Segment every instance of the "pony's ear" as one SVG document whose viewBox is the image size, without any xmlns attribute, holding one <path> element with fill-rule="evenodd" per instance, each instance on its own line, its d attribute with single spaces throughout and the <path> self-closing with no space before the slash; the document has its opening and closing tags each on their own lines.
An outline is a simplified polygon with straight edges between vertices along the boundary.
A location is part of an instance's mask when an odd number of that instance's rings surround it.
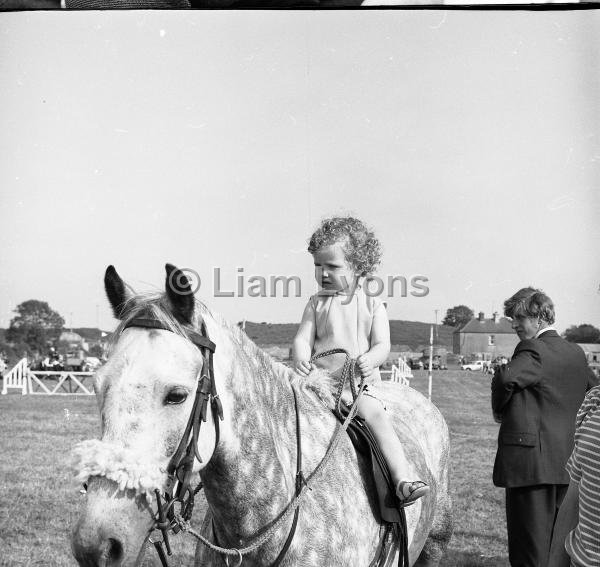
<svg viewBox="0 0 600 567">
<path fill-rule="evenodd" d="M 114 315 L 117 319 L 122 319 L 124 316 L 126 304 L 132 296 L 131 289 L 126 285 L 117 272 L 113 265 L 109 265 L 106 270 L 104 280 L 105 290 L 113 311 Z"/>
<path fill-rule="evenodd" d="M 169 298 L 175 318 L 180 322 L 186 324 L 191 324 L 194 312 L 194 300 L 193 291 L 190 282 L 184 272 L 173 265 L 167 263 L 165 267 L 166 271 L 166 282 L 165 284 L 167 297 Z"/>
</svg>

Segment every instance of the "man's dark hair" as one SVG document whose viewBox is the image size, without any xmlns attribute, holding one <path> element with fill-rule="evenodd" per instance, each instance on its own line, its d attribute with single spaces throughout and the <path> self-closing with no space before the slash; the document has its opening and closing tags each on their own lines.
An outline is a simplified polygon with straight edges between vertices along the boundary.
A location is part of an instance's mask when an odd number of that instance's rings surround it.
<svg viewBox="0 0 600 567">
<path fill-rule="evenodd" d="M 554 304 L 550 298 L 541 290 L 531 287 L 527 287 L 520 290 L 504 302 L 504 315 L 511 318 L 522 317 L 538 317 L 549 324 L 553 324 L 555 320 Z"/>
</svg>

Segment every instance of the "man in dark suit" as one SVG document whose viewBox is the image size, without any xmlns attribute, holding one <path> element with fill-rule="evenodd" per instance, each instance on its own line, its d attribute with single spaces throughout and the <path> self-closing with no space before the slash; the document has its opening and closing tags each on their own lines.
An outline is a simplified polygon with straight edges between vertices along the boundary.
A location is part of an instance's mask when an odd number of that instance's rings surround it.
<svg viewBox="0 0 600 567">
<path fill-rule="evenodd" d="M 542 291 L 529 287 L 520 290 L 504 303 L 504 314 L 512 320 L 512 326 L 520 340 L 509 363 L 498 368 L 492 380 L 492 408 L 496 421 L 501 423 L 493 475 L 494 485 L 506 488 L 506 506 L 509 558 L 512 567 L 546 567 L 554 525 L 559 506 L 566 492 L 569 479 L 565 465 L 572 451 L 576 416 L 587 390 L 598 382 L 588 366 L 584 353 L 580 347 L 561 338 L 552 325 L 555 319 L 553 302 Z"/>
</svg>

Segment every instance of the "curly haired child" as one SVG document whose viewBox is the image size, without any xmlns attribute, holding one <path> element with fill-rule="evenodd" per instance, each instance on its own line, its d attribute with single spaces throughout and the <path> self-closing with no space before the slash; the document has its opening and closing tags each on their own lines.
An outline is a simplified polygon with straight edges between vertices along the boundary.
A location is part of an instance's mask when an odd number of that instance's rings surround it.
<svg viewBox="0 0 600 567">
<path fill-rule="evenodd" d="M 378 367 L 386 360 L 390 350 L 389 323 L 385 307 L 380 300 L 366 293 L 363 288 L 364 278 L 373 272 L 381 259 L 381 245 L 375 236 L 360 220 L 350 217 L 335 217 L 324 220 L 310 238 L 308 250 L 314 258 L 315 277 L 321 289 L 317 294 L 312 296 L 305 308 L 299 328 L 293 343 L 294 368 L 300 375 L 307 376 L 314 366 L 310 361 L 314 354 L 335 348 L 344 348 L 356 360 L 361 376 L 373 384 L 381 381 Z M 403 449 L 382 403 L 367 387 L 358 404 L 357 412 L 368 424 L 388 464 L 400 503 L 404 506 L 410 505 L 430 490 L 423 481 L 409 481 L 402 476 Z M 345 360 L 344 355 L 332 355 L 315 361 L 316 365 L 339 377 Z M 345 391 L 343 399 L 349 400 L 349 392 Z"/>
</svg>

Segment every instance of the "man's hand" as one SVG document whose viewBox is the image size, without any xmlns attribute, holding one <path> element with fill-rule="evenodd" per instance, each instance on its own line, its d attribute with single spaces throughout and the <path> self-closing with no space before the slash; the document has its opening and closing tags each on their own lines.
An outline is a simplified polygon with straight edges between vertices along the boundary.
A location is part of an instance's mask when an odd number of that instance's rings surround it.
<svg viewBox="0 0 600 567">
<path fill-rule="evenodd" d="M 307 376 L 315 366 L 308 361 L 303 360 L 299 360 L 294 363 L 294 368 L 296 372 L 302 376 Z"/>
<path fill-rule="evenodd" d="M 503 423 L 502 422 L 502 415 L 494 412 L 493 415 L 494 421 L 499 424 Z"/>
<path fill-rule="evenodd" d="M 367 354 L 362 354 L 357 359 L 357 365 L 363 378 L 368 378 L 372 374 L 374 366 L 370 356 Z"/>
</svg>

